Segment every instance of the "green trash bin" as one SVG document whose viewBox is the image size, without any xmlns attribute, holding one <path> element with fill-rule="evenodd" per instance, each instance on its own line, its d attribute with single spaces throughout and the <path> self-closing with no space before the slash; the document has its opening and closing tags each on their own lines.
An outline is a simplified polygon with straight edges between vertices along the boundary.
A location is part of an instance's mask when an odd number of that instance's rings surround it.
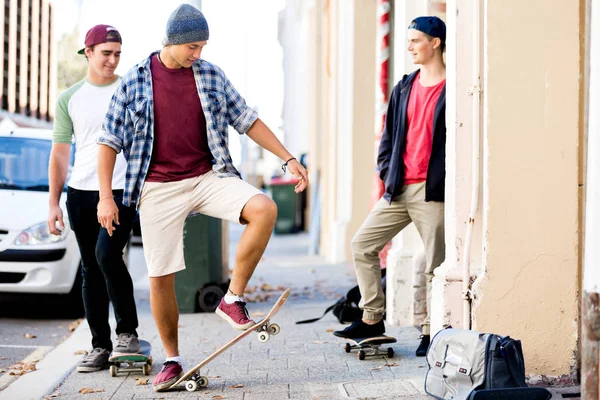
<svg viewBox="0 0 600 400">
<path fill-rule="evenodd" d="M 184 225 L 184 254 L 186 269 L 175 274 L 175 288 L 179 311 L 183 313 L 202 312 L 211 312 L 216 309 L 228 286 L 228 276 L 227 227 L 222 220 L 202 215 L 188 216 Z"/>
<path fill-rule="evenodd" d="M 299 223 L 298 215 L 299 203 L 299 195 L 293 191 L 298 181 L 291 179 L 273 178 L 269 185 L 270 196 L 276 204 L 278 209 L 278 213 L 274 229 L 275 234 L 286 234 L 295 233 L 298 231 Z"/>
</svg>

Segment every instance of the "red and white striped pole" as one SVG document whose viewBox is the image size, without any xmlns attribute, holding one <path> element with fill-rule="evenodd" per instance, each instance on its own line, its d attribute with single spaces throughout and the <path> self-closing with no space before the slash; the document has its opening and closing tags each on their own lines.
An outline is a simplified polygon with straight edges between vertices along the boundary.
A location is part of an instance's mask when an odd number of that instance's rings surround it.
<svg viewBox="0 0 600 400">
<path fill-rule="evenodd" d="M 378 0 L 378 20 L 379 18 L 377 40 L 380 45 L 378 51 L 378 70 L 379 82 L 376 101 L 376 112 L 379 123 L 379 126 L 375 134 L 375 160 L 376 158 L 384 127 L 388 103 L 389 75 L 390 39 L 390 14 L 391 6 L 389 0 Z M 384 194 L 384 184 L 376 173 L 373 180 L 371 207 L 375 205 Z M 386 266 L 387 253 L 391 245 L 389 242 L 379 254 L 382 269 Z"/>
</svg>

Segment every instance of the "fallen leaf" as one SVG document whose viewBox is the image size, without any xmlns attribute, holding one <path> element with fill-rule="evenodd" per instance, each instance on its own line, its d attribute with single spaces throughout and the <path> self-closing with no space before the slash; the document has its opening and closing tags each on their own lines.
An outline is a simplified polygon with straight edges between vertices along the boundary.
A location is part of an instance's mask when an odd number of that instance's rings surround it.
<svg viewBox="0 0 600 400">
<path fill-rule="evenodd" d="M 71 322 L 68 326 L 69 331 L 72 332 L 80 325 L 83 320 L 84 319 L 78 319 L 75 321 Z"/>
<path fill-rule="evenodd" d="M 147 385 L 149 381 L 149 379 L 136 378 L 135 384 L 138 385 Z"/>
<path fill-rule="evenodd" d="M 225 397 L 221 395 L 214 395 L 212 398 L 212 399 L 219 400 L 225 399 Z"/>
<path fill-rule="evenodd" d="M 37 338 L 37 336 L 33 334 L 28 333 L 23 336 L 28 339 L 32 339 Z"/>
<path fill-rule="evenodd" d="M 86 350 L 77 350 L 78 351 L 74 352 L 74 355 L 87 355 L 88 353 L 88 351 Z"/>
<path fill-rule="evenodd" d="M 4 368 L 0 368 L 0 373 L 2 373 L 6 371 Z"/>
<path fill-rule="evenodd" d="M 10 370 L 9 375 L 14 376 L 21 376 L 26 373 L 31 372 L 36 370 L 36 368 L 35 363 L 28 363 L 18 362 L 18 363 L 8 368 Z"/>
<path fill-rule="evenodd" d="M 228 387 L 231 388 L 242 388 L 245 386 L 241 384 L 236 384 Z"/>
<path fill-rule="evenodd" d="M 264 283 L 261 287 L 262 290 L 265 291 L 273 291 L 274 288 L 270 285 L 266 283 Z"/>
<path fill-rule="evenodd" d="M 222 377 L 217 375 L 215 376 L 207 376 L 207 378 L 212 379 L 217 379 Z"/>
<path fill-rule="evenodd" d="M 60 396 L 60 391 L 59 393 L 58 391 L 44 397 L 43 400 L 50 400 L 56 398 Z"/>
<path fill-rule="evenodd" d="M 399 364 L 395 363 L 387 363 L 383 366 L 394 367 L 392 366 L 396 366 Z"/>
<path fill-rule="evenodd" d="M 334 332 L 334 329 L 330 328 L 326 330 L 327 333 L 331 333 Z"/>
<path fill-rule="evenodd" d="M 83 388 L 79 390 L 79 393 L 84 394 L 88 394 L 95 393 L 104 392 L 104 389 L 98 388 L 100 389 Z"/>
</svg>

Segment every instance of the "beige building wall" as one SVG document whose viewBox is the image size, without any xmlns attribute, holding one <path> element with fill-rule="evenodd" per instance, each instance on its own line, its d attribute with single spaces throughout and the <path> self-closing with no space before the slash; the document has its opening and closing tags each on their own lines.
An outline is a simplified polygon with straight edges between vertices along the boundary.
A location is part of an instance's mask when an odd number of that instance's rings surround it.
<svg viewBox="0 0 600 400">
<path fill-rule="evenodd" d="M 20 38 L 20 59 L 18 60 L 19 64 L 19 74 L 20 86 L 18 95 L 19 101 L 18 100 L 19 106 L 18 108 L 20 113 L 25 114 L 28 101 L 28 67 L 29 69 L 28 60 L 28 56 L 30 51 L 29 44 L 29 29 L 25 29 L 22 27 L 27 27 L 29 23 L 29 0 L 21 0 L 20 10 L 21 12 L 21 18 L 20 23 L 21 27 Z"/>
<path fill-rule="evenodd" d="M 376 30 L 376 1 L 354 1 L 338 0 L 321 3 L 321 25 L 323 34 L 316 38 L 322 59 L 320 76 L 315 78 L 321 87 L 320 92 L 326 100 L 314 114 L 320 116 L 323 133 L 319 140 L 312 140 L 311 153 L 319 156 L 320 175 L 321 216 L 320 245 L 321 253 L 331 262 L 351 261 L 350 241 L 369 211 L 371 184 L 375 164 L 373 146 L 375 131 L 375 73 L 376 61 L 375 52 Z M 318 152 L 313 146 L 319 146 Z"/>
<path fill-rule="evenodd" d="M 8 104 L 7 110 L 13 114 L 16 110 L 16 103 L 17 95 L 16 90 L 17 68 L 17 46 L 18 34 L 17 29 L 18 19 L 17 14 L 19 2 L 18 0 L 10 0 L 9 7 L 9 28 L 8 65 Z"/>
<path fill-rule="evenodd" d="M 447 77 L 447 95 L 446 118 L 447 123 L 445 217 L 446 257 L 444 262 L 434 273 L 431 321 L 433 333 L 445 326 L 466 327 L 469 322 L 463 316 L 463 276 L 466 235 L 470 212 L 473 206 L 474 214 L 470 248 L 470 271 L 475 272 L 482 268 L 482 192 L 477 190 L 477 181 L 481 186 L 484 179 L 482 172 L 477 180 L 473 174 L 475 165 L 482 169 L 481 150 L 473 152 L 473 134 L 479 135 L 481 141 L 481 120 L 474 133 L 475 119 L 480 119 L 481 109 L 473 96 L 477 94 L 476 86 L 481 85 L 475 66 L 482 68 L 483 43 L 474 41 L 474 14 L 471 0 L 447 0 L 447 46 L 446 55 Z M 483 17 L 479 16 L 478 22 L 483 24 Z M 474 49 L 479 47 L 479 57 Z"/>
<path fill-rule="evenodd" d="M 376 60 L 375 49 L 377 22 L 376 17 L 377 1 L 343 0 L 286 0 L 286 8 L 280 15 L 282 27 L 280 41 L 284 48 L 284 59 L 292 52 L 303 56 L 294 58 L 295 62 L 284 64 L 284 73 L 296 81 L 297 85 L 288 85 L 285 95 L 287 109 L 294 110 L 284 115 L 284 125 L 292 125 L 294 120 L 304 121 L 305 128 L 298 132 L 309 135 L 309 170 L 311 181 L 309 198 L 320 204 L 320 214 L 310 221 L 311 236 L 316 226 L 319 230 L 314 236 L 318 238 L 319 253 L 331 262 L 351 261 L 350 241 L 369 211 L 369 204 L 375 161 L 373 146 L 375 135 L 375 110 Z"/>
<path fill-rule="evenodd" d="M 580 141 L 581 123 L 580 78 L 582 74 L 580 32 L 585 29 L 579 2 L 568 0 L 534 0 L 524 3 L 517 0 L 507 0 L 500 4 L 491 0 L 486 3 L 485 60 L 485 166 L 484 205 L 486 233 L 484 259 L 486 270 L 473 310 L 473 325 L 475 329 L 510 334 L 523 340 L 529 374 L 542 374 L 552 376 L 575 376 L 579 314 L 579 199 Z M 532 49 L 514 44 L 535 32 L 546 32 L 535 37 L 536 57 L 532 57 Z M 518 7 L 519 13 L 512 12 Z"/>
<path fill-rule="evenodd" d="M 584 56 L 581 51 L 580 32 L 584 31 L 585 10 L 579 9 L 585 1 L 555 0 L 487 2 L 481 7 L 481 35 L 473 32 L 475 18 L 471 1 L 448 0 L 449 32 L 455 31 L 455 44 L 448 45 L 448 137 L 446 227 L 447 258 L 442 269 L 435 274 L 432 331 L 451 321 L 463 325 L 461 298 L 465 235 L 472 195 L 472 153 L 474 114 L 477 110 L 468 92 L 477 83 L 476 66 L 481 66 L 482 91 L 481 128 L 475 130 L 481 142 L 480 160 L 481 188 L 473 235 L 470 274 L 478 279 L 473 286 L 472 329 L 508 335 L 522 340 L 528 374 L 574 379 L 577 365 L 579 308 L 580 206 L 579 198 L 580 154 L 583 109 L 581 76 Z"/>
</svg>

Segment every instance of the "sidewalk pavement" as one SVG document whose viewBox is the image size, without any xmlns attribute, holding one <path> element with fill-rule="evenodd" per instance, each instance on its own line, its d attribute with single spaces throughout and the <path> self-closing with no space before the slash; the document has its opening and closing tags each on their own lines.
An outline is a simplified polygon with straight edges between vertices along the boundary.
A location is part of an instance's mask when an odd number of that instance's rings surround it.
<svg viewBox="0 0 600 400">
<path fill-rule="evenodd" d="M 292 288 L 292 296 L 273 321 L 281 326 L 281 333 L 266 343 L 260 343 L 254 334 L 237 343 L 210 363 L 200 372 L 209 378 L 209 386 L 192 393 L 184 390 L 160 393 L 152 392 L 151 383 L 166 357 L 150 311 L 147 279 L 136 282 L 140 327 L 138 331 L 140 337 L 152 343 L 154 364 L 150 377 L 132 373 L 112 378 L 107 371 L 83 374 L 72 370 L 60 386 L 45 398 L 68 399 L 161 399 L 179 398 L 194 399 L 269 400 L 296 399 L 301 400 L 324 399 L 330 400 L 345 399 L 431 399 L 422 391 L 426 367 L 425 358 L 415 358 L 414 352 L 419 342 L 419 331 L 412 327 L 387 327 L 386 334 L 396 337 L 398 342 L 391 345 L 395 353 L 394 358 L 368 358 L 361 362 L 355 353 L 346 354 L 343 348 L 345 341 L 332 335 L 331 331 L 343 328 L 331 313 L 318 322 L 296 326 L 295 321 L 320 316 L 324 310 L 356 283 L 350 267 L 346 264 L 328 264 L 318 257 L 305 256 L 309 238 L 305 235 L 288 236 L 274 236 L 249 286 L 249 312 L 258 318 L 267 312 L 284 287 Z M 224 321 L 213 313 L 181 314 L 179 335 L 180 349 L 186 371 L 238 334 Z M 89 343 L 89 329 L 84 322 L 71 338 L 54 351 L 71 354 L 84 348 L 74 347 L 74 343 Z M 240 232 L 239 228 L 232 226 L 231 241 L 232 255 Z M 82 394 L 82 389 L 95 389 L 96 393 Z M 23 383 L 14 393 L 24 393 Z M 252 299 L 264 301 L 252 303 Z"/>
</svg>

